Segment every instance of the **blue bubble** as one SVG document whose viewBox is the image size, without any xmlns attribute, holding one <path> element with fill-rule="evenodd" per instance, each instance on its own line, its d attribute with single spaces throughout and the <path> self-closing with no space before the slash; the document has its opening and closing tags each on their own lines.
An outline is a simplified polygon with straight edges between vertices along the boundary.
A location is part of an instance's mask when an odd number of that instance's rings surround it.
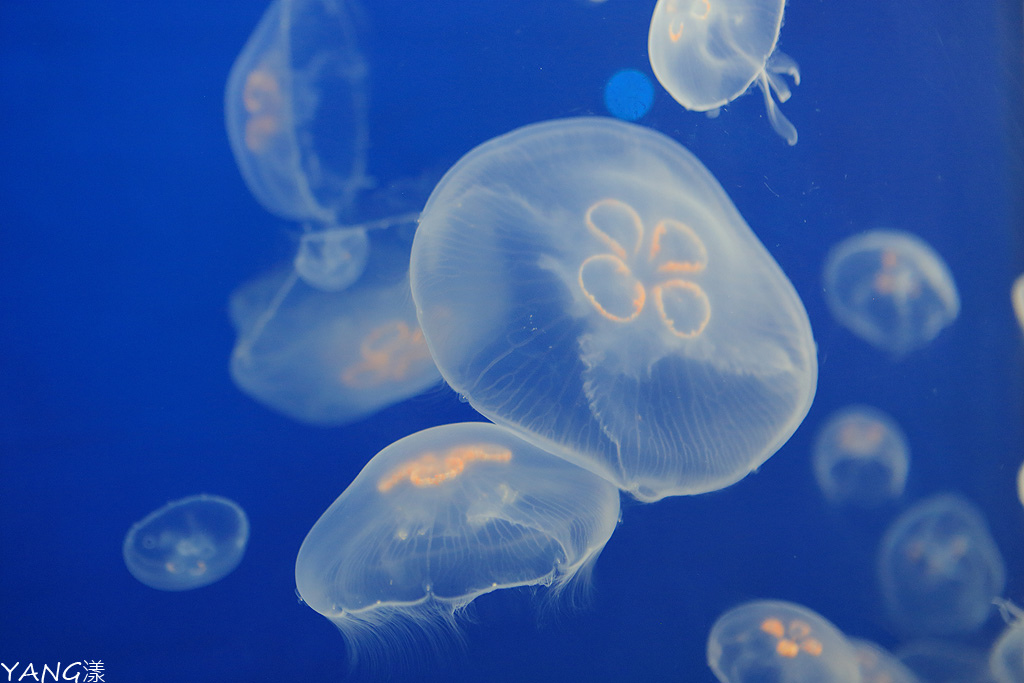
<svg viewBox="0 0 1024 683">
<path fill-rule="evenodd" d="M 645 115 L 649 110 L 653 102 L 654 90 L 651 80 L 643 73 L 634 69 L 624 69 L 615 73 L 606 83 L 604 91 L 604 102 L 609 113 L 617 118 L 629 121 L 636 121 Z"/>
</svg>

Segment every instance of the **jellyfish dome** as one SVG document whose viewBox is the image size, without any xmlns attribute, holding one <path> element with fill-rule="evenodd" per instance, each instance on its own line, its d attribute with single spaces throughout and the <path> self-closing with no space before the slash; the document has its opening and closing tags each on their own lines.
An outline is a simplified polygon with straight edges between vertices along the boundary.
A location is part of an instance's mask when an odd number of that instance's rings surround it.
<svg viewBox="0 0 1024 683">
<path fill-rule="evenodd" d="M 817 374 L 814 341 L 804 308 L 792 285 L 705 167 L 678 143 L 654 131 L 620 121 L 596 117 L 561 120 L 528 126 L 482 144 L 459 161 L 437 185 L 422 214 L 411 258 L 411 286 L 422 331 L 442 376 L 480 412 L 548 451 L 591 470 L 643 501 L 716 490 L 738 481 L 772 455 L 798 427 L 812 402 Z"/>
<path fill-rule="evenodd" d="M 709 635 L 707 647 L 708 664 L 718 680 L 724 683 L 760 683 L 764 681 L 778 681 L 784 683 L 862 683 L 856 652 L 840 631 L 824 617 L 801 605 L 783 601 L 761 600 L 746 603 L 729 610 L 717 619 Z"/>
<path fill-rule="evenodd" d="M 225 92 L 225 112 L 227 132 L 235 158 L 250 191 L 267 210 L 286 219 L 332 223 L 366 184 L 365 171 L 368 131 L 365 63 L 357 48 L 348 0 L 275 0 L 269 7 L 231 69 Z"/>
<path fill-rule="evenodd" d="M 433 629 L 454 630 L 454 615 L 479 596 L 499 589 L 543 585 L 559 590 L 589 570 L 614 530 L 619 517 L 619 495 L 614 486 L 584 470 L 524 442 L 504 428 L 485 423 L 464 423 L 431 428 L 397 441 L 376 455 L 315 524 L 299 549 L 295 572 L 298 591 L 306 604 L 335 623 L 342 632 L 353 656 L 392 649 L 394 638 L 415 633 L 431 637 Z"/>
<path fill-rule="evenodd" d="M 799 85 L 799 69 L 793 60 L 776 49 L 785 6 L 784 0 L 659 0 L 652 16 L 648 40 L 649 60 L 656 77 L 677 102 L 692 111 L 712 112 L 744 93 L 755 83 L 762 91 L 769 120 L 775 131 L 791 145 L 796 144 L 798 136 L 795 128 L 778 109 L 773 98 L 773 92 L 782 103 L 789 99 L 791 92 L 782 75 L 789 75 Z"/>
</svg>

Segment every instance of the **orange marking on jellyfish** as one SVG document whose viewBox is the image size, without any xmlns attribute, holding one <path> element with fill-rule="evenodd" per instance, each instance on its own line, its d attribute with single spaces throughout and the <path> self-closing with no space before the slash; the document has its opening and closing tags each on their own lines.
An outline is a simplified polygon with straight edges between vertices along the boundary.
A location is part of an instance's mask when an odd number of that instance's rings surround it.
<svg viewBox="0 0 1024 683">
<path fill-rule="evenodd" d="M 683 33 L 683 22 L 679 20 L 677 27 L 672 24 L 669 25 L 669 37 L 672 42 L 676 42 L 682 37 Z"/>
<path fill-rule="evenodd" d="M 629 253 L 636 253 L 643 238 L 643 224 L 638 214 L 632 206 L 620 200 L 612 198 L 605 198 L 594 203 L 587 210 L 585 216 L 585 223 L 589 231 L 597 237 L 621 259 L 626 259 L 628 255 L 625 246 L 620 244 L 617 240 L 599 227 L 594 220 L 594 213 L 599 209 L 613 208 L 617 211 L 624 213 L 634 231 L 634 242 Z"/>
<path fill-rule="evenodd" d="M 707 267 L 708 255 L 704 243 L 690 226 L 682 222 L 670 219 L 662 219 L 656 226 L 653 232 L 649 258 L 653 262 L 662 249 L 662 238 L 671 231 L 683 235 L 688 241 L 692 243 L 696 251 L 696 260 L 668 260 L 657 268 L 658 272 L 683 272 L 694 273 L 703 271 Z"/>
<path fill-rule="evenodd" d="M 776 618 L 767 618 L 761 623 L 760 628 L 762 631 L 777 638 L 782 638 L 785 634 L 785 629 L 781 621 Z"/>
<path fill-rule="evenodd" d="M 400 381 L 406 378 L 414 364 L 430 358 L 429 351 L 420 328 L 413 330 L 402 320 L 388 322 L 373 329 L 364 339 L 360 346 L 361 361 L 345 369 L 341 376 L 341 380 L 346 386 L 362 387 L 375 386 L 387 381 Z"/>
<path fill-rule="evenodd" d="M 578 285 L 586 298 L 600 315 L 615 322 L 629 322 L 637 318 L 644 308 L 646 300 L 646 292 L 643 286 L 638 282 L 634 281 L 631 302 L 633 310 L 629 316 L 619 316 L 609 312 L 587 288 L 584 279 L 583 271 L 589 264 L 603 262 L 611 262 L 617 275 L 628 276 L 632 274 L 628 266 L 615 256 L 608 254 L 599 254 L 587 258 L 580 267 L 578 274 Z"/>
<path fill-rule="evenodd" d="M 432 452 L 427 452 L 415 460 L 402 465 L 380 480 L 377 487 L 381 493 L 387 492 L 400 483 L 407 480 L 413 485 L 419 487 L 437 486 L 460 475 L 471 462 L 495 462 L 506 463 L 511 460 L 512 454 L 508 449 L 488 444 L 471 445 L 455 447 L 440 455 Z"/>
<path fill-rule="evenodd" d="M 695 283 L 688 281 L 675 279 L 653 287 L 655 305 L 663 322 L 672 334 L 683 339 L 691 339 L 701 335 L 710 321 L 711 307 L 709 299 L 703 289 Z M 677 321 L 666 311 L 665 298 L 666 291 L 673 289 L 684 290 L 690 294 L 703 311 L 703 315 L 697 325 L 688 330 L 677 327 Z"/>
</svg>

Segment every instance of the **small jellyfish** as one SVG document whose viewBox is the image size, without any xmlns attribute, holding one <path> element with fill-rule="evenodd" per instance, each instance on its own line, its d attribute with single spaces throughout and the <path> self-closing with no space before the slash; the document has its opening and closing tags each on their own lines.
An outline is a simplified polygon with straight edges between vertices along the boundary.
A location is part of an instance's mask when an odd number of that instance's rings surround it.
<svg viewBox="0 0 1024 683">
<path fill-rule="evenodd" d="M 451 168 L 428 199 L 414 240 L 410 273 L 418 318 L 433 357 L 447 382 L 490 420 L 509 427 L 534 444 L 597 473 L 642 501 L 715 490 L 736 482 L 769 458 L 799 426 L 813 399 L 817 374 L 815 347 L 807 315 L 790 282 L 742 218 L 715 179 L 686 149 L 658 132 L 612 119 L 594 117 L 554 121 L 528 126 L 480 145 Z"/>
<path fill-rule="evenodd" d="M 840 631 L 822 616 L 800 605 L 783 601 L 752 601 L 729 610 L 716 620 L 709 635 L 707 649 L 708 664 L 721 683 L 759 683 L 763 681 L 831 683 L 861 683 L 856 653 Z"/>
<path fill-rule="evenodd" d="M 799 86 L 800 76 L 797 64 L 776 48 L 784 12 L 785 0 L 659 0 L 652 16 L 648 40 L 648 52 L 651 66 L 658 81 L 685 109 L 717 115 L 718 109 L 756 85 L 762 92 L 769 120 L 774 130 L 791 145 L 795 145 L 798 138 L 796 129 L 777 107 L 772 94 L 782 103 L 789 99 L 791 91 L 783 76 L 788 75 Z"/>
<path fill-rule="evenodd" d="M 909 449 L 902 431 L 893 419 L 879 410 L 865 406 L 851 406 L 832 415 L 821 429 L 816 441 L 813 454 L 813 467 L 818 484 L 827 499 L 835 503 L 874 507 L 900 496 L 904 490 L 909 466 Z"/>
<path fill-rule="evenodd" d="M 557 592 L 586 577 L 615 528 L 619 517 L 619 494 L 613 485 L 563 460 L 523 442 L 506 429 L 487 423 L 463 423 L 430 428 L 397 441 L 376 455 L 314 525 L 299 549 L 295 571 L 297 588 L 305 604 L 332 621 L 343 632 L 352 660 L 368 655 L 390 660 L 417 640 L 432 642 L 457 634 L 456 614 L 479 596 L 499 589 L 543 585 Z"/>
<path fill-rule="evenodd" d="M 1006 628 L 991 649 L 989 657 L 989 669 L 996 683 L 1021 683 L 1024 679 L 1024 611 L 1009 601 L 998 598 L 995 602 L 1007 624 Z"/>
<path fill-rule="evenodd" d="M 945 635 L 971 632 L 981 626 L 990 615 L 992 600 L 1002 593 L 1005 581 L 1003 560 L 982 516 L 970 502 L 958 496 L 946 494 L 924 500 L 903 513 L 888 529 L 881 543 L 878 564 L 878 572 L 883 598 L 890 616 L 901 630 L 910 635 Z"/>
<path fill-rule="evenodd" d="M 654 97 L 654 88 L 648 76 L 636 69 L 623 69 L 618 71 L 607 81 L 604 91 L 604 99 L 605 107 L 612 116 L 627 121 L 635 121 L 640 119 L 650 110 Z"/>
<path fill-rule="evenodd" d="M 1017 482 L 1017 487 L 1018 497 L 1022 505 L 1024 505 L 1024 463 L 1023 463 L 1018 471 Z"/>
<path fill-rule="evenodd" d="M 357 192 L 368 184 L 365 175 L 368 134 L 366 83 L 367 67 L 357 47 L 349 8 L 351 0 L 274 0 L 232 66 L 225 92 L 225 113 L 228 136 L 237 163 L 251 192 L 267 210 L 286 219 L 332 222 L 351 204 Z"/>
<path fill-rule="evenodd" d="M 173 501 L 133 525 L 126 536 L 123 547 L 124 560 L 130 573 L 143 584 L 156 589 L 170 591 L 188 590 L 212 584 L 232 572 L 242 559 L 249 536 L 249 524 L 245 513 L 235 502 L 222 497 L 204 494 Z"/>
<path fill-rule="evenodd" d="M 861 683 L 920 683 L 920 679 L 905 665 L 898 658 L 875 643 L 863 640 L 850 638 L 848 642 L 854 650 L 861 676 Z"/>
<path fill-rule="evenodd" d="M 898 357 L 926 345 L 957 318 L 960 306 L 958 292 L 951 274 L 943 259 L 927 244 L 912 234 L 898 231 L 875 230 L 853 236 L 833 247 L 827 259 L 824 271 L 824 284 L 830 309 L 837 320 L 855 334 L 873 345 Z"/>
<path fill-rule="evenodd" d="M 1015 281 L 1012 287 L 1011 294 L 1011 298 L 1012 306 L 1019 324 L 1024 332 L 1024 274 L 1021 274 Z"/>
<path fill-rule="evenodd" d="M 278 272 L 244 285 L 231 296 L 231 314 L 239 336 L 231 358 L 230 372 L 236 384 L 247 394 L 271 408 L 300 421 L 323 426 L 345 425 L 420 393 L 441 380 L 417 322 L 406 276 L 392 282 L 364 282 L 339 292 L 326 292 L 306 286 L 294 272 Z"/>
</svg>

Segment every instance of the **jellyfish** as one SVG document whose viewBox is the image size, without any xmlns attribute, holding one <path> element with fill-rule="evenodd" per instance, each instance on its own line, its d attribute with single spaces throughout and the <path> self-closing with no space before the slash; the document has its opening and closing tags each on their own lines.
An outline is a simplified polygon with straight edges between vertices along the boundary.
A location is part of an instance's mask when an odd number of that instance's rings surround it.
<svg viewBox="0 0 1024 683">
<path fill-rule="evenodd" d="M 370 257 L 370 272 L 356 284 L 336 293 L 308 286 L 296 270 L 275 271 L 241 287 L 231 296 L 231 316 L 239 336 L 229 363 L 233 380 L 243 392 L 269 407 L 299 421 L 322 426 L 345 425 L 420 393 L 441 380 L 416 319 L 407 275 L 402 265 L 408 261 L 408 252 L 378 243 Z"/>
<path fill-rule="evenodd" d="M 174 501 L 153 512 L 132 526 L 126 536 L 123 547 L 124 560 L 130 573 L 143 584 L 156 589 L 168 591 L 188 590 L 212 584 L 230 574 L 242 560 L 249 534 L 249 524 L 245 513 L 234 501 L 218 496 L 201 494 Z"/>
<path fill-rule="evenodd" d="M 796 129 L 777 107 L 773 95 L 782 103 L 789 99 L 791 91 L 783 76 L 791 76 L 796 86 L 801 82 L 797 63 L 776 48 L 784 12 L 785 0 L 659 0 L 652 16 L 648 40 L 648 52 L 651 66 L 657 79 L 676 101 L 688 110 L 705 112 L 714 117 L 720 108 L 756 85 L 762 92 L 769 120 L 774 130 L 791 145 L 795 145 L 798 138 Z"/>
<path fill-rule="evenodd" d="M 504 428 L 486 423 L 463 423 L 430 428 L 399 440 L 376 455 L 314 525 L 299 549 L 295 572 L 298 591 L 303 601 L 341 629 L 353 662 L 367 655 L 391 659 L 417 641 L 436 643 L 458 633 L 457 615 L 480 595 L 501 589 L 528 586 L 546 586 L 555 594 L 584 581 L 619 520 L 619 495 L 614 486 L 582 469 L 526 443 Z"/>
<path fill-rule="evenodd" d="M 708 664 L 721 683 L 758 683 L 762 681 L 833 683 L 861 683 L 856 653 L 840 631 L 826 619 L 810 609 L 790 602 L 761 600 L 745 603 L 726 612 L 715 621 L 708 638 L 707 651 Z"/>
<path fill-rule="evenodd" d="M 900 496 L 905 486 L 909 464 L 909 449 L 902 431 L 893 419 L 879 410 L 866 406 L 851 406 L 832 415 L 822 428 L 816 440 L 813 456 L 813 467 L 818 484 L 827 499 L 835 503 L 874 507 Z"/>
<path fill-rule="evenodd" d="M 998 599 L 994 601 L 1007 624 L 1003 632 L 992 647 L 989 657 L 989 667 L 991 674 L 997 683 L 1021 683 L 1024 679 L 1024 611 L 1008 600 Z"/>
<path fill-rule="evenodd" d="M 424 209 L 412 249 L 411 286 L 423 335 L 444 379 L 484 416 L 513 430 L 532 443 L 598 474 L 642 501 L 715 490 L 738 481 L 772 455 L 799 426 L 814 396 L 817 371 L 814 342 L 804 308 L 788 279 L 742 219 L 716 180 L 686 149 L 658 132 L 616 120 L 593 117 L 534 124 L 487 142 L 465 156 L 442 178 Z"/>
<path fill-rule="evenodd" d="M 1021 274 L 1015 281 L 1012 287 L 1011 296 L 1012 306 L 1019 324 L 1024 332 L 1024 274 Z"/>
<path fill-rule="evenodd" d="M 250 191 L 267 210 L 285 219 L 316 222 L 330 227 L 339 222 L 359 190 L 368 184 L 365 174 L 368 134 L 366 80 L 367 68 L 357 46 L 350 11 L 352 0 L 275 0 L 269 7 L 231 69 L 225 92 L 226 127 L 234 156 Z"/>
<path fill-rule="evenodd" d="M 1018 497 L 1022 505 L 1024 505 L 1024 464 L 1023 462 L 1018 471 L 1017 482 L 1017 489 Z"/>
<path fill-rule="evenodd" d="M 951 494 L 943 494 L 924 500 L 903 513 L 887 530 L 881 544 L 878 562 L 878 575 L 886 608 L 896 625 L 908 635 L 947 635 L 971 632 L 981 626 L 990 615 L 992 600 L 1001 594 L 1005 583 L 1005 571 L 1002 557 L 980 512 L 967 500 Z"/>
<path fill-rule="evenodd" d="M 920 683 L 917 676 L 895 656 L 878 645 L 869 641 L 849 638 L 848 642 L 854 650 L 861 676 L 861 683 Z"/>
<path fill-rule="evenodd" d="M 876 347 L 899 357 L 925 346 L 957 318 L 959 311 L 959 297 L 952 275 L 942 258 L 925 242 L 910 233 L 887 230 L 873 230 L 845 239 L 831 250 L 824 269 L 824 284 L 830 309 L 837 320 L 855 334 Z"/>
</svg>

